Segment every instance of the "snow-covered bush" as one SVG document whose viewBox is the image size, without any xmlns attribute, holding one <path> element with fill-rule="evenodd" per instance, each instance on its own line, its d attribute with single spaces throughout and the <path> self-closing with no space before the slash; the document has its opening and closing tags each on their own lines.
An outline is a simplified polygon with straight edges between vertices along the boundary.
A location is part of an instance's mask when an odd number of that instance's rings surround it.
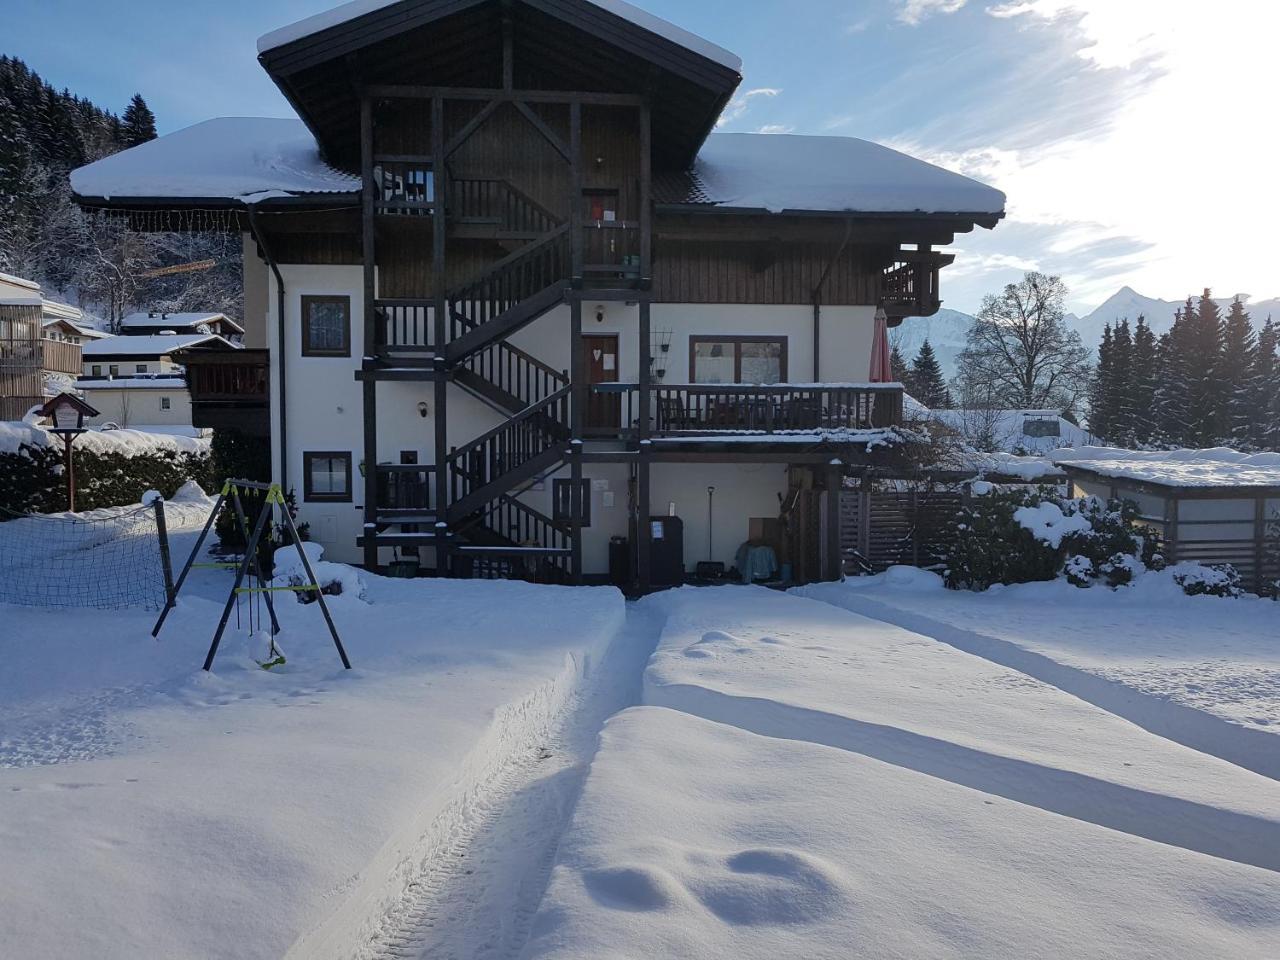
<svg viewBox="0 0 1280 960">
<path fill-rule="evenodd" d="M 1207 566 L 1192 562 L 1177 564 L 1172 570 L 1172 578 L 1188 596 L 1210 596 L 1232 598 L 1242 596 L 1241 578 L 1235 567 L 1229 564 Z"/>
<path fill-rule="evenodd" d="M 1030 515 L 1025 511 L 1038 511 L 1042 504 L 1053 501 L 1049 489 L 1033 490 L 1015 489 L 1010 491 L 993 491 L 974 499 L 960 511 L 953 523 L 949 538 L 952 544 L 944 576 L 947 586 L 956 589 L 984 590 L 996 583 L 1017 583 L 1052 580 L 1059 574 L 1062 564 L 1058 549 L 1041 539 L 1018 518 Z"/>
<path fill-rule="evenodd" d="M 996 583 L 1007 584 L 1051 580 L 1063 574 L 1076 586 L 1087 587 L 1099 582 L 1114 588 L 1128 583 L 1142 570 L 1161 566 L 1158 537 L 1133 527 L 1138 509 L 1130 502 L 1104 502 L 1096 498 L 1068 499 L 1047 486 L 1036 490 L 1022 488 L 990 492 L 967 505 L 955 521 L 946 579 L 951 588 L 982 590 Z"/>
<path fill-rule="evenodd" d="M 76 490 L 77 508 L 82 510 L 139 503 L 145 492 L 153 489 L 168 497 L 190 479 L 215 490 L 207 441 L 122 430 L 109 432 L 89 432 L 77 439 L 75 446 Z M 58 511 L 66 509 L 62 444 L 46 431 L 30 424 L 0 423 L 0 508 L 17 513 Z"/>
</svg>

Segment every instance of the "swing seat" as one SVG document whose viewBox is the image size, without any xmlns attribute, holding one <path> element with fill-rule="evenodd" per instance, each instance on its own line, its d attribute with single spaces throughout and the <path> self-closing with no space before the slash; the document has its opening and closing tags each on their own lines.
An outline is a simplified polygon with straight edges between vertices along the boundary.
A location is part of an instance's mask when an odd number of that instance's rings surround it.
<svg viewBox="0 0 1280 960">
<path fill-rule="evenodd" d="M 269 671 L 275 667 L 285 665 L 287 661 L 283 654 L 279 653 L 273 659 L 266 661 L 255 661 L 262 669 Z"/>
</svg>

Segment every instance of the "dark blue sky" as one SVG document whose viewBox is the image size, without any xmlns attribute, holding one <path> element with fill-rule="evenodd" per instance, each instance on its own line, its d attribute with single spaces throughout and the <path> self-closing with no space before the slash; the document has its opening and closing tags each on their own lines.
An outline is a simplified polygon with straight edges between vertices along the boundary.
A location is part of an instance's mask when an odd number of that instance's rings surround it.
<svg viewBox="0 0 1280 960">
<path fill-rule="evenodd" d="M 960 257 L 945 288 L 949 305 L 966 310 L 1028 266 L 1064 274 L 1075 293 L 1073 307 L 1083 310 L 1126 282 L 1154 296 L 1174 298 L 1209 283 L 1223 292 L 1280 293 L 1280 281 L 1235 257 L 1211 262 L 1211 247 L 1179 247 L 1161 213 L 1161 191 L 1209 189 L 1199 168 L 1172 187 L 1167 146 L 1179 137 L 1177 126 L 1151 145 L 1150 163 L 1135 155 L 1133 131 L 1175 121 L 1181 88 L 1179 43 L 1195 39 L 1199 59 L 1238 47 L 1240 26 L 1263 34 L 1275 24 L 1255 22 L 1244 0 L 1219 0 L 1209 21 L 1180 20 L 1162 0 L 1021 0 L 1000 4 L 954 0 L 642 0 L 643 7 L 739 54 L 745 62 L 741 97 L 727 112 L 724 129 L 856 136 L 888 143 L 991 182 L 1010 194 L 1010 219 L 994 232 L 957 239 Z M 0 51 L 19 56 L 49 80 L 119 112 L 134 92 L 141 92 L 156 112 L 161 133 L 218 115 L 290 116 L 289 109 L 256 62 L 255 38 L 269 30 L 333 6 L 332 0 L 41 0 L 7 0 Z"/>
</svg>

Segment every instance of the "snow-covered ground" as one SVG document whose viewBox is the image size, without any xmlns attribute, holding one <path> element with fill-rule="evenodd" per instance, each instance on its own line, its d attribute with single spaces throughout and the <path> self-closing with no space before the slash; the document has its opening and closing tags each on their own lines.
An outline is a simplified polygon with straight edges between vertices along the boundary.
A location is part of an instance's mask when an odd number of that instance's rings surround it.
<svg viewBox="0 0 1280 960">
<path fill-rule="evenodd" d="M 645 706 L 623 712 L 609 722 L 537 919 L 527 957 L 584 958 L 633 956 L 838 957 L 1274 957 L 1280 920 L 1280 783 L 1158 737 L 1052 687 L 935 641 L 825 604 L 754 588 L 676 591 L 646 601 L 666 615 L 665 628 L 645 679 Z"/>
<path fill-rule="evenodd" d="M 1280 777 L 1264 775 L 1269 755 L 1218 731 L 1277 741 L 1270 728 L 1229 719 L 1211 689 L 1197 705 L 1162 700 L 1152 688 L 1095 674 L 1105 635 L 1136 631 L 1166 606 L 1144 647 L 1152 663 L 1159 630 L 1186 664 L 1224 642 L 1222 657 L 1274 670 L 1258 631 L 1274 605 L 1094 591 L 952 595 L 913 572 L 784 594 L 758 588 L 676 589 L 627 606 L 615 590 L 508 583 L 382 579 L 326 562 L 320 577 L 345 584 L 331 606 L 356 669 L 342 671 L 316 607 L 282 598 L 284 668 L 265 672 L 252 661 L 266 646 L 235 622 L 211 675 L 198 671 L 231 575 L 200 569 L 157 643 L 149 638 L 152 612 L 0 608 L 0 957 L 415 958 L 610 960 L 639 957 L 844 958 L 1273 958 L 1280 938 Z M 1037 609 L 1043 624 L 1076 624 L 1076 666 L 1014 642 Z M 198 510 L 174 510 L 178 557 L 193 544 Z M 1122 696 L 1069 688 L 1082 676 L 1133 695 L 1146 713 Z M 1147 703 L 1158 699 L 1210 724 L 1174 723 Z M 1019 650 L 1039 661 L 1003 664 Z M 910 630 L 885 619 L 921 618 Z"/>
<path fill-rule="evenodd" d="M 1098 587 L 1083 591 L 1063 581 L 996 587 L 983 593 L 945 590 L 937 575 L 904 567 L 876 576 L 802 588 L 797 592 L 894 623 L 1019 670 L 1195 747 L 1280 777 L 1280 603 L 1253 598 L 1229 599 L 1185 596 L 1168 572 L 1143 574 L 1132 586 L 1112 591 Z"/>
<path fill-rule="evenodd" d="M 363 597 L 347 593 L 330 601 L 355 669 L 343 672 L 316 607 L 285 598 L 279 606 L 287 665 L 269 673 L 258 668 L 235 618 L 211 675 L 199 670 L 230 582 L 225 571 L 198 570 L 157 643 L 149 637 L 154 612 L 0 608 L 0 957 L 212 957 L 351 956 L 366 946 L 409 886 L 455 837 L 512 764 L 544 750 L 553 726 L 608 650 L 624 619 L 623 598 L 613 589 L 559 589 L 515 583 L 365 580 Z M 179 558 L 195 541 L 191 530 L 176 536 Z"/>
</svg>

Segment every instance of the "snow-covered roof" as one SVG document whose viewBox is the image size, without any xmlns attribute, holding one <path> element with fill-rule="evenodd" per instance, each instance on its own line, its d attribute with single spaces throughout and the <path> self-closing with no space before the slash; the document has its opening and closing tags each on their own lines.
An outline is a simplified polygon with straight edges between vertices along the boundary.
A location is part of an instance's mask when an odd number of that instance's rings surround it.
<svg viewBox="0 0 1280 960">
<path fill-rule="evenodd" d="M 719 46 L 633 5 L 622 0 L 587 0 L 590 4 L 737 72 L 741 72 L 742 62 L 739 57 Z M 263 53 L 394 5 L 402 0 L 352 0 L 352 1 L 272 31 L 260 37 L 257 43 L 258 52 Z"/>
<path fill-rule="evenodd" d="M 83 345 L 83 355 L 87 357 L 129 356 L 136 355 L 161 356 L 192 347 L 208 344 L 222 345 L 234 349 L 240 347 L 214 334 L 174 334 L 112 337 Z"/>
<path fill-rule="evenodd" d="M 655 184 L 655 199 L 667 203 L 694 203 L 724 208 L 869 213 L 966 213 L 996 216 L 1004 212 L 1005 194 L 979 182 L 877 144 L 852 138 L 712 133 L 702 148 L 693 170 Z M 313 137 L 300 120 L 257 118 L 221 118 L 204 122 L 116 154 L 73 172 L 72 187 L 79 196 L 108 198 L 155 197 L 237 200 L 247 203 L 301 194 L 352 193 L 360 191 L 360 178 L 336 170 L 323 163 Z"/>
<path fill-rule="evenodd" d="M 76 195 L 103 199 L 141 197 L 238 200 L 247 203 L 302 194 L 359 192 L 360 178 L 335 170 L 322 161 L 314 138 L 299 119 L 230 117 L 208 120 L 134 147 L 71 172 L 71 185 Z"/>
<path fill-rule="evenodd" d="M 1000 410 L 970 409 L 938 409 L 926 411 L 916 415 L 941 423 L 973 440 L 980 434 L 982 439 L 989 441 L 1001 452 L 1026 451 L 1043 455 L 1062 447 L 1081 447 L 1095 440 L 1088 431 L 1061 417 L 1060 411 L 1049 409 L 1022 409 Z M 1056 433 L 1048 436 L 1026 433 L 1026 423 L 1048 421 L 1056 423 Z"/>
<path fill-rule="evenodd" d="M 1280 453 L 1245 454 L 1226 448 L 1135 451 L 1115 448 L 1087 447 L 1054 451 L 1050 458 L 1063 467 L 1086 470 L 1096 475 L 1172 487 L 1196 488 L 1243 487 L 1280 487 Z"/>
<path fill-rule="evenodd" d="M 962 213 L 1002 215 L 1006 198 L 1002 192 L 977 181 L 875 143 L 854 138 L 819 136 L 713 133 L 706 140 L 689 174 L 667 178 L 654 192 L 659 202 L 708 204 L 724 208 L 747 209 L 873 213 Z"/>
<path fill-rule="evenodd" d="M 183 377 L 115 377 L 117 378 L 95 379 L 80 378 L 75 384 L 78 389 L 85 392 L 105 390 L 136 389 L 175 389 L 186 390 L 187 384 Z"/>
<path fill-rule="evenodd" d="M 159 314 L 146 312 L 127 314 L 121 321 L 122 330 L 132 327 L 162 327 L 177 330 L 197 327 L 203 324 L 222 323 L 242 332 L 243 328 L 224 314 L 215 312 L 184 312 Z"/>
<path fill-rule="evenodd" d="M 0 305 L 21 306 L 38 305 L 42 303 L 39 283 L 0 272 Z"/>
</svg>

